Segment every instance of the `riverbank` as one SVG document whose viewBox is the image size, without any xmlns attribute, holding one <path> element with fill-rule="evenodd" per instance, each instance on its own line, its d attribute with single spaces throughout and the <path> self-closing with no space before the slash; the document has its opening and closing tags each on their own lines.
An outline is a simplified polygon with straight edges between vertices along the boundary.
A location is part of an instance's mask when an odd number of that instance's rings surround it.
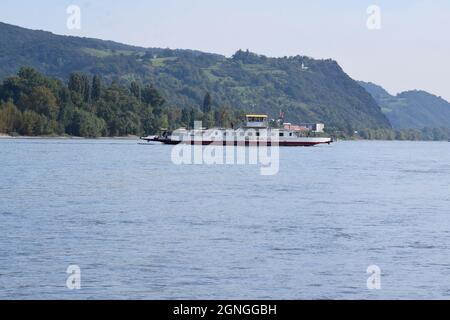
<svg viewBox="0 0 450 320">
<path fill-rule="evenodd" d="M 107 139 L 128 140 L 136 140 L 140 138 L 140 137 L 132 135 L 126 136 L 104 137 L 99 137 L 95 138 L 91 137 L 82 137 L 63 135 L 38 136 L 27 136 L 15 135 L 13 136 L 5 134 L 0 134 L 0 139 L 27 139 L 31 140 L 42 139 L 66 139 L 71 140 L 78 139 L 82 140 L 89 139 L 94 139 L 98 140 Z"/>
<path fill-rule="evenodd" d="M 103 137 L 95 137 L 97 138 L 89 137 L 81 137 L 65 135 L 53 135 L 35 136 L 31 136 L 11 135 L 0 133 L 0 139 L 27 139 L 31 140 L 44 139 L 59 139 L 57 140 L 64 139 L 73 140 L 77 139 L 82 140 L 90 139 L 101 140 L 111 139 L 122 140 L 139 140 L 141 137 L 133 135 L 125 136 Z M 426 139 L 373 139 L 367 139 L 360 137 L 352 136 L 354 137 L 343 137 L 335 138 L 335 142 L 342 141 L 404 141 L 411 141 L 436 142 L 436 141 L 445 142 L 449 139 L 434 140 Z"/>
</svg>

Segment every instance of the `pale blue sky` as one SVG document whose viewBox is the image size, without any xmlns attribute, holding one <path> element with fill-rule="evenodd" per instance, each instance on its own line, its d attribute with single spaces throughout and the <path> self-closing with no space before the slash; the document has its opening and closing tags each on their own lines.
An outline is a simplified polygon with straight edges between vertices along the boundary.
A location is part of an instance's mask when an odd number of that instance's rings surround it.
<svg viewBox="0 0 450 320">
<path fill-rule="evenodd" d="M 410 89 L 423 89 L 450 99 L 450 88 L 448 78 L 450 71 L 450 42 L 447 35 L 450 30 L 450 0 L 402 0 L 392 1 L 382 0 L 312 1 L 290 0 L 150 0 L 42 0 L 38 1 L 14 0 L 0 0 L 0 21 L 35 29 L 41 29 L 58 33 L 99 38 L 147 47 L 186 48 L 231 55 L 240 48 L 271 56 L 306 55 L 316 58 L 331 58 L 337 60 L 347 73 L 355 79 L 375 82 L 383 86 L 392 93 Z M 82 12 L 82 29 L 78 31 L 68 30 L 66 26 L 66 7 L 71 4 L 80 5 Z M 382 30 L 367 30 L 367 7 L 373 4 L 380 6 L 382 13 Z"/>
</svg>

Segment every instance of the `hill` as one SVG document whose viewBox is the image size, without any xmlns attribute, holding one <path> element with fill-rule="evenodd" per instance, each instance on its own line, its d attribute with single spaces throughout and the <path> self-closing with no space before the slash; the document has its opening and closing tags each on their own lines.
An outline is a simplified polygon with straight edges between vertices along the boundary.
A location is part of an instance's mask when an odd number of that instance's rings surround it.
<svg viewBox="0 0 450 320">
<path fill-rule="evenodd" d="M 380 86 L 372 83 L 359 82 L 374 98 L 381 107 L 395 129 L 412 129 L 435 128 L 450 128 L 450 103 L 443 99 L 427 92 L 418 90 L 403 92 L 395 96 L 390 94 Z"/>
<path fill-rule="evenodd" d="M 214 107 L 229 107 L 235 110 L 244 110 L 248 112 L 265 112 L 276 118 L 282 109 L 288 122 L 323 122 L 328 126 L 351 133 L 355 130 L 369 128 L 390 128 L 390 124 L 373 98 L 342 70 L 338 63 L 332 60 L 317 60 L 303 56 L 271 58 L 240 50 L 232 57 L 189 50 L 175 50 L 156 48 L 144 48 L 126 45 L 110 41 L 58 35 L 43 31 L 30 30 L 6 24 L 0 22 L 0 80 L 19 72 L 20 66 L 30 66 L 45 74 L 67 82 L 72 72 L 81 72 L 89 76 L 100 75 L 105 83 L 116 82 L 127 86 L 133 81 L 138 81 L 144 84 L 153 84 L 165 99 L 167 107 L 196 108 L 202 105 L 206 93 L 210 91 Z"/>
</svg>

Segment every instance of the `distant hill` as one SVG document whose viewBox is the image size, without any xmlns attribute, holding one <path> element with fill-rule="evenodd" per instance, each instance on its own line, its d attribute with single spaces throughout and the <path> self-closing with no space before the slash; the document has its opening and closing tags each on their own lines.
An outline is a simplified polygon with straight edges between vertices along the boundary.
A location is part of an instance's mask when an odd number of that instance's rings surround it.
<svg viewBox="0 0 450 320">
<path fill-rule="evenodd" d="M 381 107 L 395 129 L 411 129 L 434 128 L 450 128 L 450 103 L 443 99 L 427 92 L 414 90 L 401 93 L 395 96 L 390 94 L 380 86 L 372 83 L 359 82 L 374 98 Z"/>
<path fill-rule="evenodd" d="M 289 122 L 323 122 L 329 127 L 333 127 L 346 132 L 367 128 L 391 128 L 390 123 L 372 97 L 342 70 L 338 63 L 332 60 L 317 60 L 302 56 L 279 58 L 270 58 L 245 51 L 238 51 L 233 57 L 229 58 L 219 55 L 189 50 L 177 50 L 135 47 L 114 42 L 85 38 L 54 35 L 48 32 L 30 30 L 6 24 L 0 22 L 0 80 L 17 72 L 21 66 L 30 66 L 47 75 L 67 81 L 71 73 L 77 71 L 92 75 L 101 75 L 104 81 L 124 83 L 138 80 L 145 84 L 151 83 L 163 94 L 168 106 L 187 108 L 202 106 L 204 96 L 208 91 L 212 94 L 213 106 L 225 106 L 249 112 L 263 112 L 275 117 L 283 110 Z"/>
</svg>

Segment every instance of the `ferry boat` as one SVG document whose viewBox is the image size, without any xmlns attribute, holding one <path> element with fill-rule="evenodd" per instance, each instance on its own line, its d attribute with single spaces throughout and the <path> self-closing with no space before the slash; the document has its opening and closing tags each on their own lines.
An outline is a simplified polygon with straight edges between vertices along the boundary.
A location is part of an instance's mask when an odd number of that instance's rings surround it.
<svg viewBox="0 0 450 320">
<path fill-rule="evenodd" d="M 218 128 L 208 129 L 200 128 L 189 130 L 182 128 L 175 131 L 170 134 L 167 132 L 159 136 L 153 136 L 143 137 L 140 139 L 149 142 L 159 142 L 164 144 L 173 145 L 183 143 L 195 145 L 197 144 L 206 145 L 219 145 L 252 146 L 265 145 L 269 146 L 273 145 L 284 146 L 313 146 L 321 144 L 331 144 L 334 140 L 329 137 L 313 136 L 307 135 L 305 130 L 299 130 L 297 126 L 285 125 L 281 128 L 269 128 L 268 115 L 247 115 L 245 124 L 237 129 L 228 129 Z"/>
</svg>

